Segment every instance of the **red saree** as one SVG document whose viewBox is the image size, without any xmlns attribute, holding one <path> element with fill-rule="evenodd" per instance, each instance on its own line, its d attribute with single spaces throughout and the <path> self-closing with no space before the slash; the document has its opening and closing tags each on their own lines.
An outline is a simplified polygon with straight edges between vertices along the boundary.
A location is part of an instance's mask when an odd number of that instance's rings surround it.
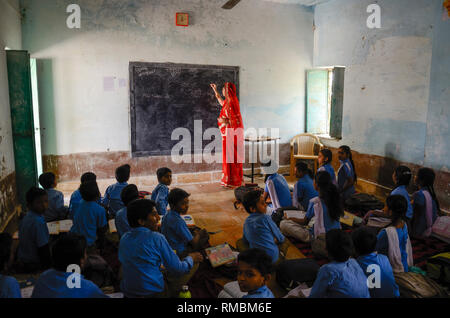
<svg viewBox="0 0 450 318">
<path fill-rule="evenodd" d="M 228 96 L 224 102 L 218 121 L 218 123 L 222 136 L 222 155 L 223 153 L 222 170 L 223 168 L 221 183 L 222 186 L 233 187 L 241 186 L 243 179 L 244 144 L 244 138 L 243 123 L 238 99 L 236 95 L 236 88 L 234 84 L 230 83 L 226 83 L 225 86 L 228 91 Z M 229 120 L 229 124 L 221 123 L 219 122 L 220 118 Z"/>
</svg>

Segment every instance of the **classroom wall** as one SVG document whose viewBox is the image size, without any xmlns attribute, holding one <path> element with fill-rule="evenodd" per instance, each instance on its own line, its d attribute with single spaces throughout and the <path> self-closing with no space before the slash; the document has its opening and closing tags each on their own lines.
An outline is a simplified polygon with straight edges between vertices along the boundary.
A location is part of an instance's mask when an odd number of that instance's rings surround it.
<svg viewBox="0 0 450 318">
<path fill-rule="evenodd" d="M 348 144 L 359 156 L 360 176 L 385 186 L 392 187 L 392 168 L 399 164 L 406 164 L 416 170 L 422 166 L 428 166 L 438 171 L 439 197 L 446 207 L 450 208 L 450 173 L 450 142 L 448 126 L 450 84 L 449 45 L 448 39 L 450 20 L 444 20 L 443 0 L 381 0 L 377 1 L 381 8 L 381 29 L 367 29 L 366 20 L 369 15 L 366 11 L 368 5 L 375 2 L 371 0 L 333 0 L 315 7 L 315 37 L 314 66 L 346 65 L 344 96 L 343 140 L 323 140 L 328 147 L 336 148 L 343 144 Z"/>
<path fill-rule="evenodd" d="M 15 172 L 13 145 L 11 122 L 7 70 L 5 47 L 13 49 L 21 49 L 21 30 L 19 8 L 19 0 L 0 0 L 0 231 L 1 231 L 14 211 L 17 204 Z"/>
<path fill-rule="evenodd" d="M 283 4 L 257 0 L 243 1 L 231 10 L 222 10 L 223 0 L 190 0 L 120 1 L 82 0 L 77 2 L 82 8 L 81 29 L 67 29 L 66 24 L 66 7 L 72 0 L 22 0 L 21 5 L 25 11 L 23 26 L 23 45 L 39 63 L 39 81 L 44 168 L 62 171 L 59 178 L 66 179 L 78 178 L 83 169 L 94 168 L 101 169 L 105 162 L 109 164 L 107 171 L 99 171 L 102 176 L 114 176 L 111 168 L 117 160 L 127 159 L 138 174 L 153 173 L 159 164 L 171 164 L 168 158 L 130 159 L 130 145 L 128 67 L 130 61 L 165 62 L 240 66 L 240 103 L 245 127 L 279 128 L 283 143 L 304 130 L 304 69 L 311 67 L 313 51 L 313 10 L 296 4 Z M 175 27 L 175 12 L 187 12 L 191 14 L 191 27 Z M 184 165 L 177 171 L 221 170 L 221 165 Z M 105 91 L 103 85 L 104 77 L 115 77 L 114 91 Z M 287 146 L 283 144 L 284 161 L 288 160 Z M 120 87 L 118 83 L 123 78 L 128 85 Z"/>
</svg>

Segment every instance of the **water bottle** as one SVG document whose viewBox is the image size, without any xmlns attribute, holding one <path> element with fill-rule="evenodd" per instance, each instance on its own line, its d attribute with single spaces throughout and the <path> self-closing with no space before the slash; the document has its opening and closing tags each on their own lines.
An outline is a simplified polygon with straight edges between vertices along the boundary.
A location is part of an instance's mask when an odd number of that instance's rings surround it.
<svg viewBox="0 0 450 318">
<path fill-rule="evenodd" d="M 183 285 L 182 288 L 181 292 L 180 290 L 179 298 L 192 298 L 191 294 L 189 290 L 189 287 L 187 285 Z"/>
</svg>

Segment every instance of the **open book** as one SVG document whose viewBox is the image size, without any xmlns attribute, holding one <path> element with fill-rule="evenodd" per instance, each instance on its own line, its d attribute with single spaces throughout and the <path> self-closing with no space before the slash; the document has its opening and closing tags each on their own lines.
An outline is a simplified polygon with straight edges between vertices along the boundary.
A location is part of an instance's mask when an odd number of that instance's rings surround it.
<svg viewBox="0 0 450 318">
<path fill-rule="evenodd" d="M 237 281 L 233 281 L 224 285 L 224 289 L 219 293 L 218 298 L 241 298 L 249 293 L 246 292 L 242 292 Z"/>
<path fill-rule="evenodd" d="M 284 213 L 285 217 L 288 218 L 294 218 L 301 219 L 305 218 L 306 214 L 306 212 L 305 211 L 293 210 L 285 210 Z"/>
<path fill-rule="evenodd" d="M 205 251 L 210 261 L 213 268 L 226 264 L 230 263 L 236 260 L 237 256 L 236 255 L 231 249 L 229 245 L 225 243 L 214 247 L 212 247 L 205 249 Z"/>
<path fill-rule="evenodd" d="M 353 226 L 354 218 L 355 220 L 355 215 L 352 214 L 346 211 L 343 213 L 345 213 L 344 216 L 340 218 L 340 222 L 347 225 L 351 227 Z"/>
</svg>

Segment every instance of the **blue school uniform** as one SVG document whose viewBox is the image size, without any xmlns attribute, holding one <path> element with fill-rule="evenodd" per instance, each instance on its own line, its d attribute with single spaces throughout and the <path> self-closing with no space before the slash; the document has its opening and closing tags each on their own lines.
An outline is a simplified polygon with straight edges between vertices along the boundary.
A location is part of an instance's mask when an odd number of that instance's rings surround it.
<svg viewBox="0 0 450 318">
<path fill-rule="evenodd" d="M 337 182 L 335 173 L 334 169 L 331 164 L 332 163 L 328 163 L 318 168 L 317 172 L 323 171 L 327 171 L 330 174 L 333 184 L 337 185 Z"/>
<path fill-rule="evenodd" d="M 384 255 L 375 252 L 370 254 L 364 255 L 357 258 L 357 261 L 368 278 L 373 272 L 373 270 L 367 270 L 368 266 L 373 264 L 379 266 L 380 270 L 380 288 L 373 287 L 368 289 L 372 298 L 393 298 L 400 297 L 399 288 L 395 281 L 393 271 L 388 258 Z"/>
<path fill-rule="evenodd" d="M 407 260 L 408 255 L 407 254 L 406 247 L 408 238 L 408 234 L 407 225 L 405 224 L 403 228 L 396 228 L 400 247 L 401 256 L 401 260 L 404 268 L 404 272 L 408 272 L 409 268 Z M 377 237 L 377 243 L 376 248 L 377 252 L 386 255 L 388 255 L 389 244 L 387 234 L 385 229 L 382 229 L 379 233 Z"/>
<path fill-rule="evenodd" d="M 97 238 L 97 229 L 105 227 L 107 225 L 106 212 L 104 208 L 97 203 L 92 201 L 89 202 L 82 200 L 79 207 L 74 216 L 73 225 L 70 232 L 76 233 L 85 237 L 87 242 L 87 246 L 92 246 L 95 242 Z"/>
<path fill-rule="evenodd" d="M 121 194 L 122 190 L 129 184 L 126 182 L 122 183 L 118 183 L 111 185 L 106 189 L 104 197 L 102 201 L 102 204 L 109 208 L 109 212 L 114 218 L 118 211 L 124 207 L 124 205 L 121 199 Z"/>
<path fill-rule="evenodd" d="M 323 212 L 323 219 L 325 231 L 327 232 L 332 229 L 341 229 L 341 227 L 340 220 L 335 220 L 331 218 L 328 212 L 328 209 L 324 201 L 321 199 L 322 206 Z M 314 207 L 314 203 L 310 201 L 306 215 L 306 219 L 310 220 L 315 216 Z M 310 230 L 311 235 L 314 236 L 314 225 L 313 225 Z"/>
<path fill-rule="evenodd" d="M 355 175 L 354 172 L 354 168 L 349 159 L 342 161 L 340 161 L 341 165 L 338 171 L 337 180 L 337 181 L 338 188 L 341 192 L 343 188 L 345 183 L 348 179 L 354 179 Z M 343 192 L 341 194 L 342 199 L 345 200 L 355 193 L 355 188 L 353 184 L 352 186 Z"/>
<path fill-rule="evenodd" d="M 318 196 L 318 192 L 314 189 L 313 181 L 309 175 L 306 175 L 298 180 L 297 185 L 297 191 L 296 195 L 299 201 L 299 202 L 305 210 L 308 209 L 309 205 L 309 201 L 313 198 Z"/>
<path fill-rule="evenodd" d="M 391 192 L 391 195 L 402 195 L 407 201 L 408 208 L 406 213 L 406 217 L 410 220 L 413 216 L 413 211 L 412 206 L 410 201 L 410 197 L 406 189 L 406 185 L 402 185 L 397 187 Z"/>
<path fill-rule="evenodd" d="M 127 209 L 128 208 L 124 207 L 116 214 L 115 221 L 115 225 L 120 238 L 127 232 L 131 230 L 131 228 L 128 222 L 127 215 Z"/>
<path fill-rule="evenodd" d="M 189 242 L 192 241 L 193 237 L 186 223 L 182 217 L 175 211 L 171 210 L 163 217 L 161 224 L 161 232 L 165 237 L 170 245 L 176 252 L 179 255 L 183 253 L 186 249 Z"/>
<path fill-rule="evenodd" d="M 258 213 L 251 213 L 244 222 L 243 235 L 244 240 L 249 244 L 250 248 L 259 248 L 263 250 L 272 258 L 272 262 L 275 263 L 279 257 L 279 250 L 277 245 L 274 241 L 275 237 L 279 243 L 284 243 L 285 238 L 279 229 L 273 221 L 272 218 L 267 215 Z"/>
<path fill-rule="evenodd" d="M 169 189 L 167 185 L 160 183 L 159 183 L 153 191 L 151 196 L 151 200 L 155 201 L 156 205 L 156 208 L 159 215 L 164 215 L 167 213 L 168 199 Z"/>
<path fill-rule="evenodd" d="M 75 274 L 71 272 L 64 272 L 53 269 L 50 269 L 41 274 L 36 283 L 32 293 L 31 298 L 109 298 L 100 289 L 100 288 L 91 281 L 87 280 L 80 274 Z M 80 280 L 80 288 L 75 287 L 70 289 L 68 286 L 67 281 L 70 275 L 78 275 Z M 72 276 L 70 282 L 75 283 L 77 278 Z"/>
<path fill-rule="evenodd" d="M 20 287 L 18 282 L 15 278 L 10 276 L 0 275 L 0 298 L 21 298 L 21 294 Z"/>
<path fill-rule="evenodd" d="M 411 230 L 413 235 L 418 236 L 422 236 L 427 228 L 426 209 L 426 202 L 424 194 L 422 189 L 413 194 L 413 203 L 414 201 L 413 207 L 414 215 L 412 219 L 412 226 Z M 437 206 L 435 200 L 431 198 L 432 204 L 432 223 L 434 223 L 438 217 L 437 210 Z"/>
<path fill-rule="evenodd" d="M 250 292 L 246 295 L 245 295 L 241 298 L 275 298 L 273 294 L 269 288 L 265 285 L 255 290 Z"/>
<path fill-rule="evenodd" d="M 64 197 L 63 193 L 52 188 L 50 188 L 45 190 L 48 196 L 48 209 L 44 214 L 44 218 L 46 222 L 50 222 L 58 220 L 61 220 L 66 218 L 68 214 L 68 208 L 64 204 Z"/>
<path fill-rule="evenodd" d="M 292 203 L 292 199 L 290 191 L 289 186 L 285 178 L 281 175 L 277 173 L 275 173 L 268 177 L 266 181 L 265 190 L 266 193 L 269 193 L 268 185 L 269 181 L 273 182 L 273 183 L 278 200 L 280 204 L 280 207 L 289 207 L 293 205 Z M 275 198 L 271 198 L 273 204 L 274 199 Z"/>
<path fill-rule="evenodd" d="M 174 252 L 166 239 L 162 234 L 155 232 L 143 227 L 137 227 L 124 234 L 119 245 L 119 259 L 122 264 L 123 272 L 123 277 L 121 283 L 121 289 L 126 297 L 136 297 L 149 296 L 164 291 L 164 279 L 160 269 L 161 264 L 170 272 L 181 276 L 189 272 L 193 266 L 193 259 L 188 255 L 182 262 Z"/>
<path fill-rule="evenodd" d="M 69 218 L 72 219 L 73 219 L 74 212 L 76 211 L 82 199 L 81 193 L 80 193 L 79 189 L 78 189 L 74 191 L 71 196 L 69 206 Z"/>
<path fill-rule="evenodd" d="M 318 274 L 311 291 L 309 298 L 370 298 L 370 294 L 367 285 L 367 278 L 360 266 L 355 259 L 351 258 L 344 262 L 333 262 L 323 265 L 319 270 Z"/>
<path fill-rule="evenodd" d="M 47 225 L 43 216 L 36 213 L 32 211 L 28 211 L 28 212 L 22 220 L 19 226 L 19 235 L 18 258 L 21 261 L 25 263 L 39 263 L 40 261 L 38 253 L 38 249 L 48 244 L 49 240 L 49 233 Z"/>
<path fill-rule="evenodd" d="M 79 188 L 72 193 L 69 205 L 69 218 L 73 220 L 73 217 L 75 212 L 80 204 L 82 200 L 82 198 Z M 102 202 L 102 200 L 100 197 L 96 202 L 99 204 L 103 203 Z"/>
</svg>

